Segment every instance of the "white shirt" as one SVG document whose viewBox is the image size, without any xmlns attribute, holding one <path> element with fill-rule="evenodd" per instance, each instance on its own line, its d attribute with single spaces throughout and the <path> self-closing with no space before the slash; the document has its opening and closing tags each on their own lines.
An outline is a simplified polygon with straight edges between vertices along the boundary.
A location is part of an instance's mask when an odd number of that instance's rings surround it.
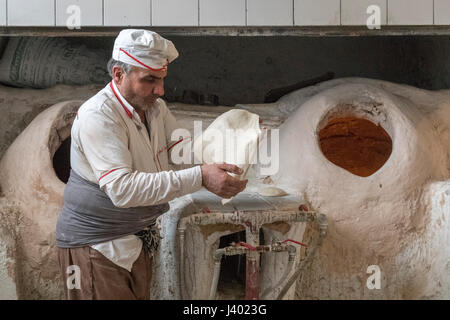
<svg viewBox="0 0 450 320">
<path fill-rule="evenodd" d="M 83 104 L 78 111 L 71 130 L 71 166 L 74 171 L 86 180 L 96 183 L 110 198 L 115 206 L 122 208 L 154 205 L 168 202 L 173 199 L 199 190 L 203 186 L 200 166 L 177 171 L 170 170 L 169 155 L 172 146 L 179 142 L 170 140 L 172 131 L 180 127 L 162 99 L 157 99 L 153 107 L 145 111 L 147 122 L 150 129 L 150 138 L 145 125 L 135 110 L 122 96 L 113 81 Z M 91 246 L 113 262 L 129 271 L 142 250 L 142 241 L 134 234 Z"/>
</svg>

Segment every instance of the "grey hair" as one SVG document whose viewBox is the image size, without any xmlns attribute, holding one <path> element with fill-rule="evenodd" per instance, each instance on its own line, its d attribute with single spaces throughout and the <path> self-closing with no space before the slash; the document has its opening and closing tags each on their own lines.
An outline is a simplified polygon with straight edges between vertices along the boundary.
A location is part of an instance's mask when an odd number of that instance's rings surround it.
<svg viewBox="0 0 450 320">
<path fill-rule="evenodd" d="M 107 69 L 109 74 L 113 79 L 113 75 L 112 71 L 114 66 L 120 67 L 124 72 L 124 73 L 128 75 L 131 71 L 133 67 L 132 65 L 119 61 L 115 60 L 112 58 L 108 61 L 107 65 Z"/>
</svg>

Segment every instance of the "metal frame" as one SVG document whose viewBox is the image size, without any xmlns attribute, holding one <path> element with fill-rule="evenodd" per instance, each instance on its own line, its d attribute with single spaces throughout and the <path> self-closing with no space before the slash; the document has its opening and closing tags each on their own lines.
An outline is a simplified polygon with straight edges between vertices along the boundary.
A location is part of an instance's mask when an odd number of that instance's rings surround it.
<svg viewBox="0 0 450 320">
<path fill-rule="evenodd" d="M 299 208 L 295 211 L 259 210 L 227 212 L 195 213 L 181 219 L 178 224 L 178 228 L 180 248 L 180 291 L 182 300 L 188 298 L 185 288 L 184 273 L 184 249 L 185 233 L 188 226 L 195 225 L 212 225 L 222 223 L 237 225 L 241 225 L 245 228 L 247 244 L 256 248 L 260 246 L 259 239 L 259 231 L 264 225 L 276 222 L 299 222 L 316 223 L 319 231 L 319 235 L 309 247 L 308 254 L 297 269 L 279 290 L 277 298 L 281 300 L 298 277 L 300 273 L 311 260 L 326 234 L 327 224 L 327 220 L 325 215 L 312 211 L 304 211 Z M 240 253 L 246 253 L 246 299 L 251 300 L 259 299 L 259 270 L 260 252 L 257 250 L 244 250 Z M 214 299 L 215 288 L 218 279 L 213 279 L 211 289 L 210 299 Z M 217 261 L 220 268 L 220 259 L 222 255 L 216 256 L 217 252 L 215 252 L 215 273 L 217 273 Z"/>
</svg>

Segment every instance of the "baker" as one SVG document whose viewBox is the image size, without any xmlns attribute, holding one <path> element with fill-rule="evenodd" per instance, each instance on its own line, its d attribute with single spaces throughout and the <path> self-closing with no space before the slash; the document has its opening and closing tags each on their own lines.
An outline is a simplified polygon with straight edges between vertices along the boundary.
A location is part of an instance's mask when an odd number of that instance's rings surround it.
<svg viewBox="0 0 450 320">
<path fill-rule="evenodd" d="M 172 146 L 179 142 L 171 140 L 172 131 L 180 127 L 160 96 L 164 96 L 164 80 L 167 75 L 168 64 L 178 57 L 178 52 L 172 42 L 151 31 L 134 29 L 126 29 L 121 31 L 115 41 L 112 56 L 107 66 L 113 80 L 78 109 L 71 131 L 71 172 L 64 194 L 64 205 L 59 215 L 56 228 L 56 242 L 59 262 L 67 299 L 149 299 L 153 255 L 158 246 L 159 232 L 155 224 L 156 218 L 168 210 L 170 200 L 199 190 L 202 186 L 221 197 L 230 198 L 245 189 L 248 180 L 238 180 L 227 173 L 242 174 L 239 167 L 229 164 L 198 165 L 175 171 L 170 169 Z"/>
</svg>

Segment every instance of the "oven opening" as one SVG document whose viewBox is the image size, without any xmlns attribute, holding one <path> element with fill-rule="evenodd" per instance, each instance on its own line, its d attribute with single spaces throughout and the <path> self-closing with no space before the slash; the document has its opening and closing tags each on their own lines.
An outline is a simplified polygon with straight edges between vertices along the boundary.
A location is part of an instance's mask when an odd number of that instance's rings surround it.
<svg viewBox="0 0 450 320">
<path fill-rule="evenodd" d="M 53 167 L 57 176 L 62 182 L 67 183 L 70 175 L 70 156 L 71 140 L 70 136 L 64 140 L 58 148 L 55 153 L 53 159 Z"/>
<path fill-rule="evenodd" d="M 380 126 L 366 119 L 356 117 L 356 116 L 349 115 L 331 118 L 323 128 L 319 132 L 319 141 L 322 152 L 329 161 L 342 168 L 356 175 L 363 177 L 367 177 L 378 171 L 386 162 L 389 158 L 392 152 L 392 140 L 388 133 Z"/>
<path fill-rule="evenodd" d="M 221 262 L 221 267 L 218 286 L 217 289 L 217 296 L 222 300 L 245 299 L 245 281 L 246 259 L 246 255 L 235 255 L 231 256 L 223 256 Z M 219 248 L 223 248 L 229 246 L 234 242 L 236 243 L 240 241 L 245 242 L 245 231 L 239 232 L 227 235 L 220 238 Z"/>
</svg>

